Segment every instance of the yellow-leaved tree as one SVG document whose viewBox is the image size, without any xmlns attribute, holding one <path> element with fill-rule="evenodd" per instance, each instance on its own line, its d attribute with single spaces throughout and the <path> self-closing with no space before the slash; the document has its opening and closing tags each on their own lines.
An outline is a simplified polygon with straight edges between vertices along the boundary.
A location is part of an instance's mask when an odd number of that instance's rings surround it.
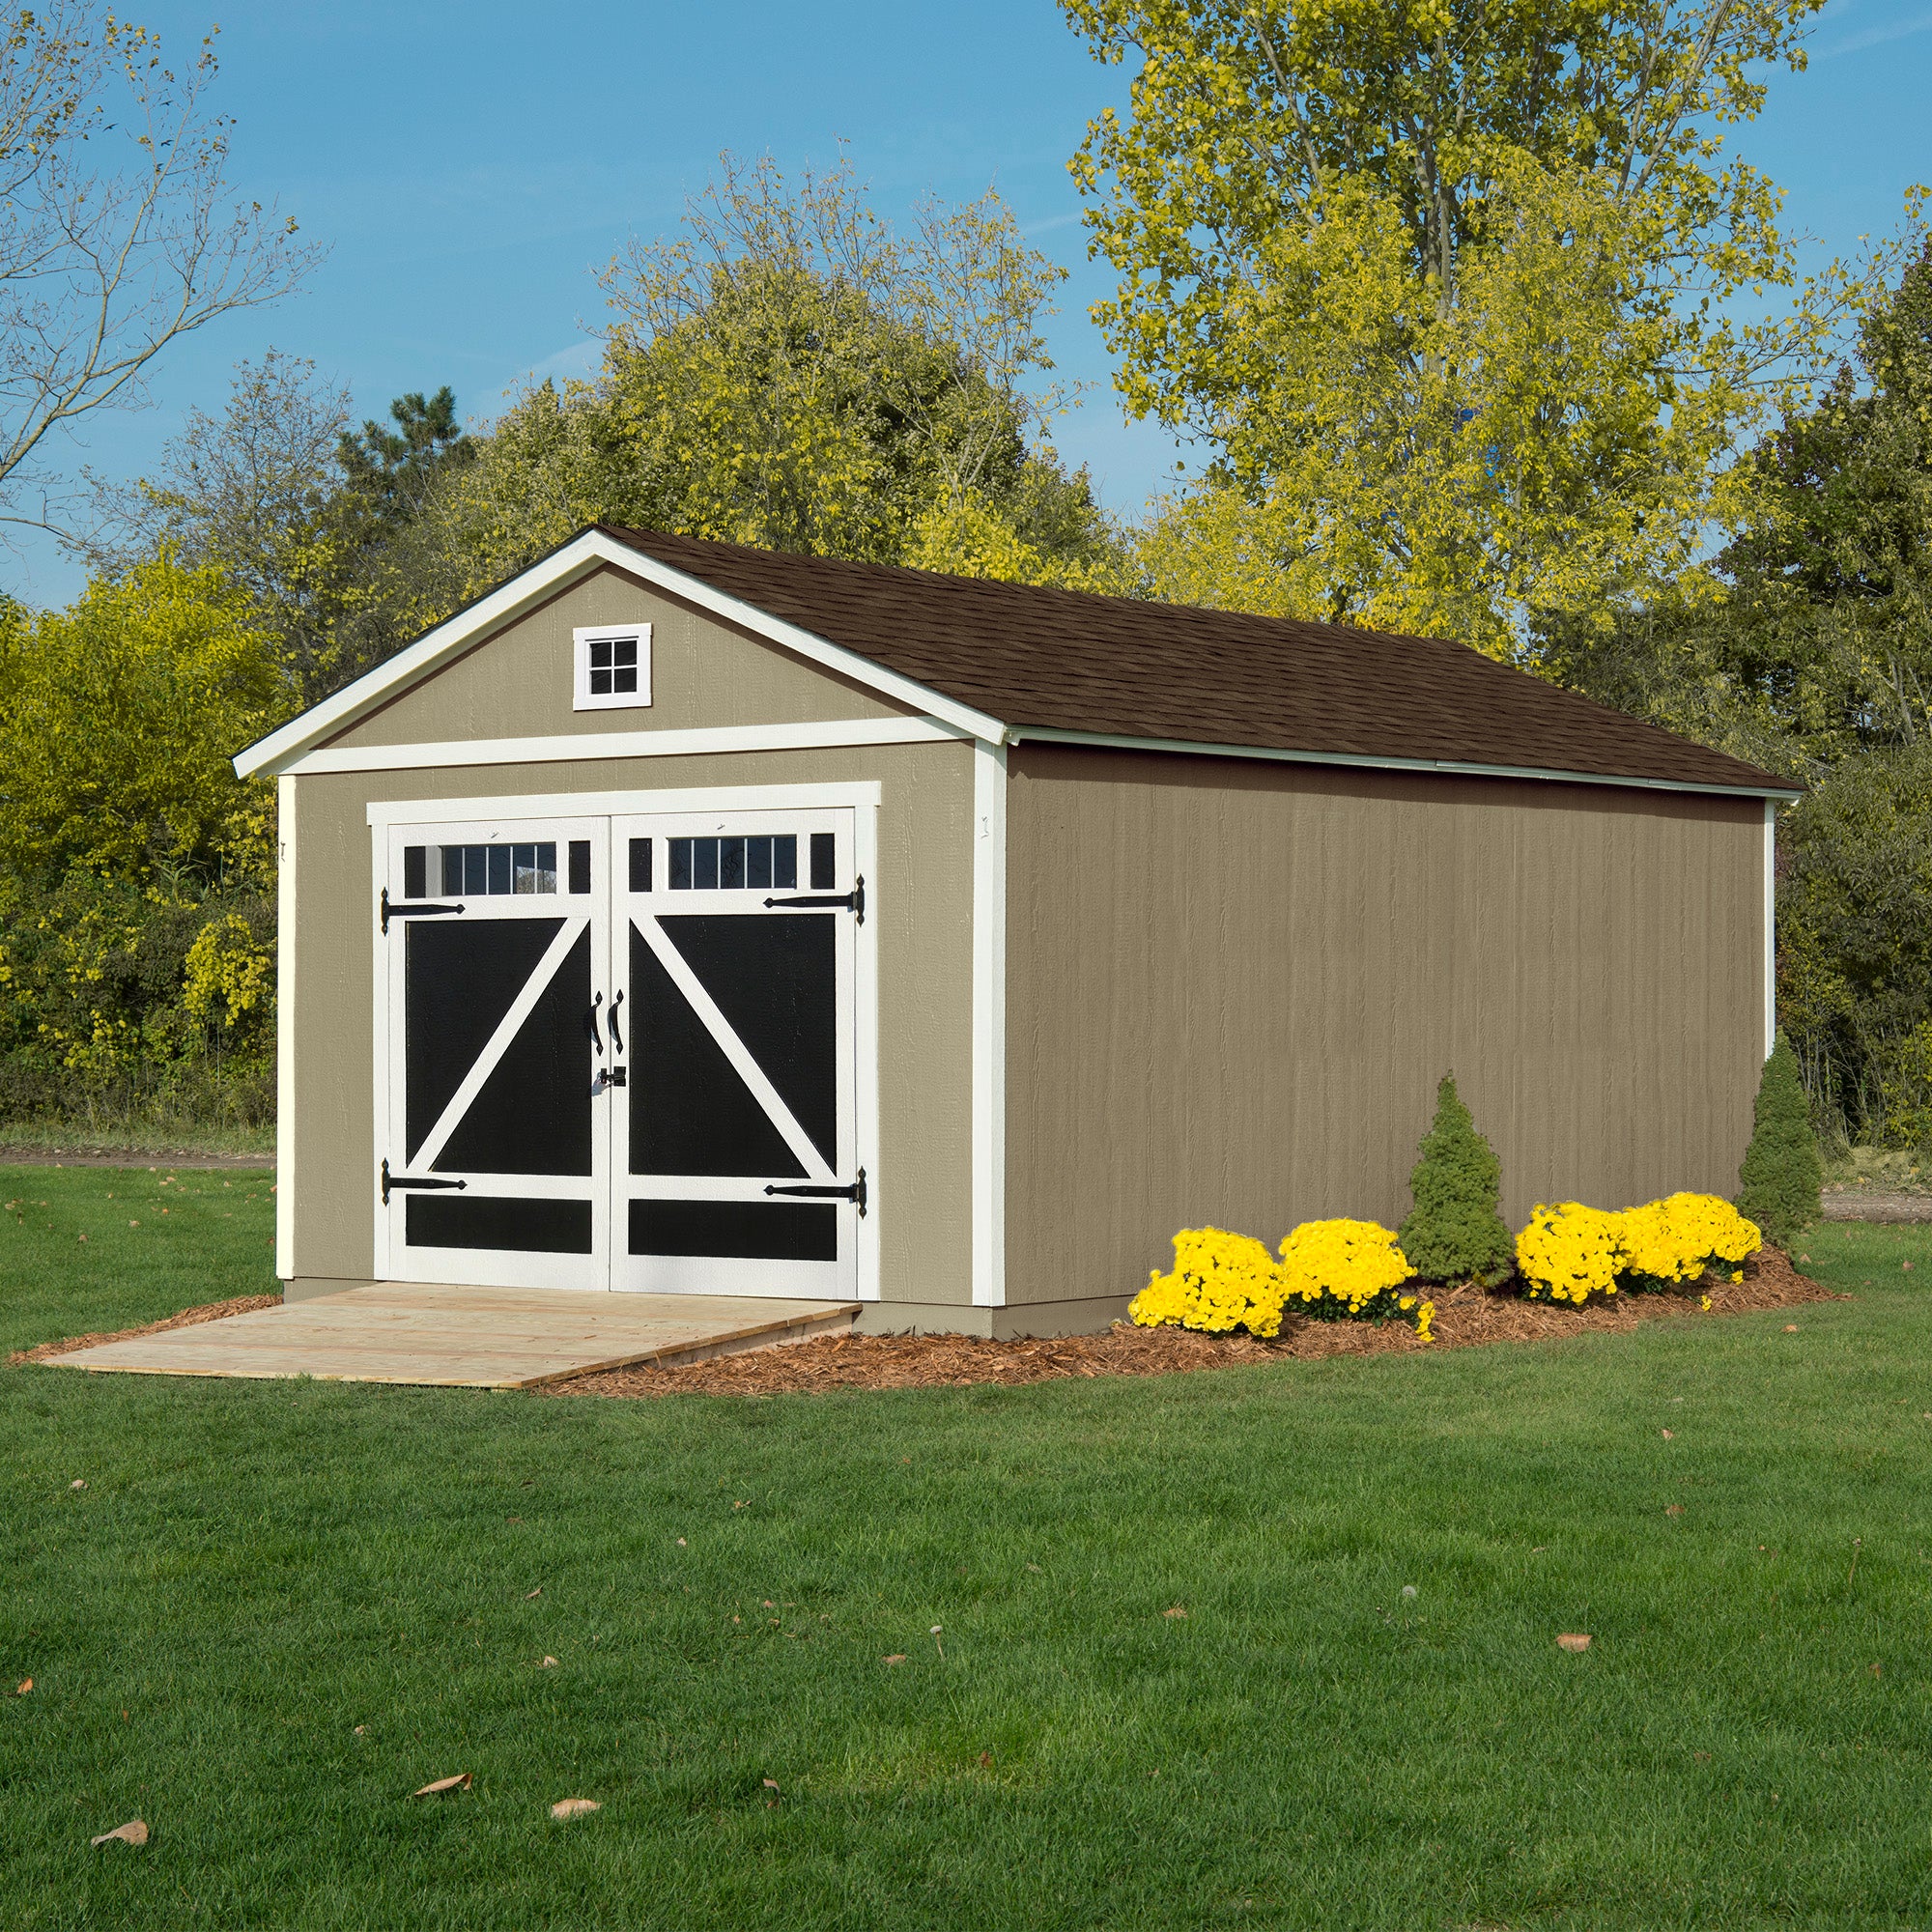
<svg viewBox="0 0 1932 1932">
<path fill-rule="evenodd" d="M 1772 183 L 1726 152 L 1724 131 L 1759 111 L 1772 67 L 1803 67 L 1803 27 L 1823 0 L 1062 0 L 1068 17 L 1103 61 L 1135 63 L 1128 111 L 1096 117 L 1074 162 L 1095 246 L 1119 270 L 1118 295 L 1095 311 L 1117 355 L 1126 404 L 1196 440 L 1209 457 L 1198 486 L 1163 506 L 1143 558 L 1159 594 L 1457 636 L 1507 655 L 1539 616 L 1587 611 L 1683 568 L 1745 485 L 1731 459 L 1740 441 L 1816 364 L 1873 272 L 1800 278 Z"/>
</svg>

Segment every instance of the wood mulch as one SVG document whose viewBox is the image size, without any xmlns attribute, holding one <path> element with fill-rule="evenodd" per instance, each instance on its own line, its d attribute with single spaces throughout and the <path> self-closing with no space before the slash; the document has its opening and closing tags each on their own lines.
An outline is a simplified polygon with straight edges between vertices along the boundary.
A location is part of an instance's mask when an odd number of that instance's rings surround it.
<svg viewBox="0 0 1932 1932">
<path fill-rule="evenodd" d="M 282 1305 L 280 1293 L 241 1296 L 189 1308 L 170 1318 L 120 1331 L 98 1332 L 53 1341 L 9 1354 L 9 1366 L 38 1363 L 76 1350 L 186 1327 Z"/>
<path fill-rule="evenodd" d="M 1584 1332 L 1629 1330 L 1644 1320 L 1702 1315 L 1700 1296 L 1708 1292 L 1714 1315 L 1777 1310 L 1839 1295 L 1800 1274 L 1783 1253 L 1767 1245 L 1739 1283 L 1709 1281 L 1681 1294 L 1623 1294 L 1604 1305 L 1576 1309 L 1466 1287 L 1436 1293 L 1433 1343 L 1423 1345 L 1406 1325 L 1293 1319 L 1277 1341 L 1118 1324 L 1102 1334 L 996 1341 L 951 1335 L 839 1336 L 670 1367 L 642 1366 L 593 1373 L 544 1389 L 545 1395 L 644 1398 L 686 1393 L 756 1396 L 847 1388 L 960 1387 L 981 1384 L 1014 1385 L 1063 1378 L 1162 1375 L 1263 1362 L 1534 1341 Z"/>
<path fill-rule="evenodd" d="M 1406 1325 L 1291 1320 L 1280 1338 L 1267 1342 L 1244 1335 L 1213 1336 L 1120 1324 L 1101 1334 L 995 1341 L 953 1335 L 838 1336 L 664 1368 L 641 1366 L 589 1374 L 541 1390 L 544 1395 L 643 1398 L 681 1394 L 757 1396 L 851 1388 L 1009 1386 L 1056 1379 L 1164 1375 L 1287 1359 L 1302 1360 L 1548 1339 L 1581 1332 L 1627 1331 L 1642 1321 L 1701 1315 L 1700 1293 L 1709 1293 L 1713 1314 L 1760 1313 L 1825 1299 L 1846 1299 L 1799 1273 L 1783 1253 L 1768 1244 L 1738 1284 L 1715 1280 L 1682 1293 L 1621 1295 L 1605 1304 L 1575 1309 L 1465 1287 L 1435 1293 L 1434 1342 L 1421 1344 Z M 278 1294 L 257 1294 L 202 1305 L 138 1327 L 65 1338 L 10 1354 L 9 1365 L 36 1364 L 77 1349 L 176 1329 L 281 1305 Z"/>
</svg>

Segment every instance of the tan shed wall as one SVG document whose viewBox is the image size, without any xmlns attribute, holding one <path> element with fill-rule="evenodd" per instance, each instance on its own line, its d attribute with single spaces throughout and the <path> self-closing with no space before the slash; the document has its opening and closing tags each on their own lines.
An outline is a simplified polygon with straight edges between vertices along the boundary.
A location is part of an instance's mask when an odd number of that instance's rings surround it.
<svg viewBox="0 0 1932 1932">
<path fill-rule="evenodd" d="M 327 742 L 337 748 L 907 716 L 907 712 L 853 682 L 735 629 L 612 568 L 606 567 L 481 639 L 464 654 Z M 653 625 L 652 704 L 641 708 L 573 711 L 573 629 L 647 621 Z"/>
<path fill-rule="evenodd" d="M 1570 1197 L 1616 1208 L 1683 1187 L 1734 1194 L 1763 1053 L 1762 806 L 1756 801 L 1530 781 L 1450 779 L 1022 744 L 1010 753 L 1009 802 L 1008 1298 L 1010 1304 L 1133 1293 L 1181 1227 L 1216 1224 L 1275 1241 L 1299 1220 L 1349 1214 L 1397 1225 L 1411 1206 L 1406 1178 L 1445 1069 L 1502 1157 L 1505 1215 L 1519 1227 L 1536 1201 Z"/>
<path fill-rule="evenodd" d="M 368 1279 L 373 1265 L 374 1104 L 372 851 L 366 806 L 382 801 L 880 781 L 878 879 L 868 882 L 868 920 L 877 920 L 879 976 L 881 1259 L 884 1293 L 899 1300 L 949 1305 L 970 1301 L 972 757 L 970 746 L 952 744 L 315 776 L 295 779 L 298 892 L 295 934 L 297 1000 L 293 1016 L 296 1105 L 282 1128 L 293 1162 L 295 1293 L 317 1292 L 316 1283 Z M 504 652 L 503 683 L 514 685 L 517 652 Z"/>
</svg>

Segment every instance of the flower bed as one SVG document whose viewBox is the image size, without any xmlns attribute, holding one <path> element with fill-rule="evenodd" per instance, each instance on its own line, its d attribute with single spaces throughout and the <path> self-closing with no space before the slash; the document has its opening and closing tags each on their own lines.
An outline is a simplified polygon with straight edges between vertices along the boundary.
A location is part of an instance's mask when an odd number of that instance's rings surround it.
<svg viewBox="0 0 1932 1932">
<path fill-rule="evenodd" d="M 1595 1209 L 1574 1202 L 1537 1207 L 1517 1242 L 1518 1268 L 1526 1297 L 1583 1304 L 1593 1295 L 1609 1296 L 1619 1293 L 1668 1292 L 1716 1272 L 1741 1281 L 1740 1265 L 1762 1248 L 1761 1231 L 1719 1197 L 1684 1192 L 1617 1213 Z"/>
</svg>

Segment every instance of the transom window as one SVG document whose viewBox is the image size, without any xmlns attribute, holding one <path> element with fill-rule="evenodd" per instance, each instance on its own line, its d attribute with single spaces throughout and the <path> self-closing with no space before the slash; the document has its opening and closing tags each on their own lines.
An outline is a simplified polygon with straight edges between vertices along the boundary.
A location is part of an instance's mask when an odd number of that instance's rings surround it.
<svg viewBox="0 0 1932 1932">
<path fill-rule="evenodd" d="M 441 892 L 447 895 L 485 896 L 557 893 L 556 845 L 553 842 L 459 845 L 447 845 L 440 847 Z"/>
<path fill-rule="evenodd" d="M 639 707 L 650 705 L 650 624 L 574 630 L 575 669 L 574 708 L 578 710 Z"/>
<path fill-rule="evenodd" d="M 798 879 L 798 840 L 795 835 L 672 838 L 668 841 L 669 890 L 794 889 Z"/>
</svg>

